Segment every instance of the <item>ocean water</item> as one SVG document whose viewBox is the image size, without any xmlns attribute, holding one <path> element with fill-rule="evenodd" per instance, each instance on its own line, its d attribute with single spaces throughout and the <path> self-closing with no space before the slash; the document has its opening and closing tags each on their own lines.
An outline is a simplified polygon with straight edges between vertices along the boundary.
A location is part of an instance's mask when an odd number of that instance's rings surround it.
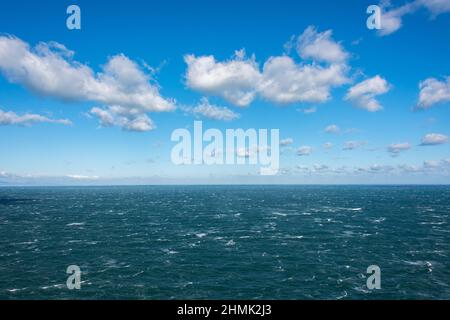
<svg viewBox="0 0 450 320">
<path fill-rule="evenodd" d="M 0 188 L 0 299 L 450 299 L 450 186 L 148 186 L 135 187 Z M 68 265 L 79 265 L 81 273 L 81 290 L 69 290 L 66 285 Z M 377 264 L 381 270 L 381 290 L 368 290 L 366 268 Z"/>
</svg>

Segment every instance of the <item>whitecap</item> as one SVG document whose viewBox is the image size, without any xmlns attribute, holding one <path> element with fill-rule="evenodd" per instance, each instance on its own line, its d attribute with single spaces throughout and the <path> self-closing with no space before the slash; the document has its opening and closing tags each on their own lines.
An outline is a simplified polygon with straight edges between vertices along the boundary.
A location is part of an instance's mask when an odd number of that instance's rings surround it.
<svg viewBox="0 0 450 320">
<path fill-rule="evenodd" d="M 348 296 L 347 292 L 344 290 L 344 294 L 341 296 L 336 297 L 337 300 L 339 300 L 344 298 Z"/>
<path fill-rule="evenodd" d="M 289 239 L 302 239 L 305 237 L 302 235 L 295 236 L 291 235 L 287 235 L 286 238 Z"/>
<path fill-rule="evenodd" d="M 65 226 L 81 226 L 85 225 L 85 222 L 76 222 L 74 223 L 70 223 Z"/>
<path fill-rule="evenodd" d="M 278 212 L 272 212 L 273 215 L 279 216 L 283 216 L 283 217 L 287 216 L 287 214 Z"/>
<path fill-rule="evenodd" d="M 56 285 L 46 286 L 42 286 L 41 289 L 46 290 L 52 288 L 56 288 L 60 289 L 65 287 L 65 285 L 63 284 L 54 284 Z"/>
<path fill-rule="evenodd" d="M 176 254 L 179 252 L 172 250 L 168 249 L 164 249 L 163 252 L 165 252 L 167 254 Z"/>
<path fill-rule="evenodd" d="M 364 288 L 365 287 L 354 287 L 353 289 L 359 292 L 366 293 L 370 293 L 370 292 L 369 290 Z"/>
<path fill-rule="evenodd" d="M 236 243 L 232 240 L 231 240 L 227 242 L 226 245 L 227 246 L 234 246 Z"/>
<path fill-rule="evenodd" d="M 7 289 L 8 292 L 13 293 L 25 290 L 28 288 L 14 288 L 12 289 Z"/>
<path fill-rule="evenodd" d="M 203 238 L 207 236 L 207 233 L 197 233 L 196 235 L 195 233 L 196 237 L 201 238 Z"/>
<path fill-rule="evenodd" d="M 433 264 L 431 262 L 427 261 L 402 261 L 406 264 L 414 266 L 417 266 L 426 267 L 430 273 L 431 272 L 433 271 Z"/>
</svg>

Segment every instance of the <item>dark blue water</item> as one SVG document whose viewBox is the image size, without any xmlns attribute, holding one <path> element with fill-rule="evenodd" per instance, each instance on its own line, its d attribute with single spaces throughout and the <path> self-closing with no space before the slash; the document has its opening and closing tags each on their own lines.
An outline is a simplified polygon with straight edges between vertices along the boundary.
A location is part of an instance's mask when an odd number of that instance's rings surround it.
<svg viewBox="0 0 450 320">
<path fill-rule="evenodd" d="M 0 299 L 7 299 L 232 299 L 450 299 L 450 186 L 385 186 L 176 186 L 156 187 L 0 188 Z M 372 291 L 366 287 L 366 270 L 369 265 L 378 265 L 381 269 L 381 289 Z M 66 268 L 70 265 L 78 265 L 82 272 L 81 290 L 68 290 Z"/>
</svg>

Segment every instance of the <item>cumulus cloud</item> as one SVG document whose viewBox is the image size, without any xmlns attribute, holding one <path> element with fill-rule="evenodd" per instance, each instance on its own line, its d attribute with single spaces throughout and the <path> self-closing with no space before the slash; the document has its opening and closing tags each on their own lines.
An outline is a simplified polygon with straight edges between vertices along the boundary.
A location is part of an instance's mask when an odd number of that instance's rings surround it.
<svg viewBox="0 0 450 320">
<path fill-rule="evenodd" d="M 185 110 L 191 112 L 195 115 L 199 115 L 210 119 L 226 121 L 231 121 L 239 118 L 241 116 L 226 107 L 222 107 L 211 104 L 207 98 L 202 98 L 200 102 L 196 107 L 192 108 L 188 108 Z"/>
<path fill-rule="evenodd" d="M 428 160 L 418 165 L 402 164 L 398 165 L 380 164 L 373 164 L 366 166 L 348 166 L 334 167 L 323 164 L 316 164 L 309 166 L 300 165 L 296 166 L 297 171 L 303 174 L 332 174 L 330 175 L 340 174 L 350 176 L 363 174 L 376 175 L 390 175 L 391 177 L 400 174 L 405 175 L 428 174 L 433 173 L 441 175 L 443 173 L 450 173 L 450 168 L 449 163 L 444 160 L 439 161 L 437 160 Z"/>
<path fill-rule="evenodd" d="M 343 64 L 335 64 L 328 66 L 321 66 L 316 64 L 308 65 L 302 65 L 296 64 L 292 58 L 287 56 L 279 56 L 277 57 L 270 57 L 263 67 L 263 75 L 262 80 L 259 86 L 259 92 L 261 96 L 270 101 L 280 104 L 289 104 L 298 102 L 319 103 L 326 102 L 330 97 L 330 92 L 333 87 L 341 86 L 349 81 L 346 75 L 348 67 Z"/>
<path fill-rule="evenodd" d="M 26 113 L 22 115 L 19 115 L 14 112 L 10 111 L 4 111 L 0 109 L 0 126 L 12 125 L 27 126 L 38 123 L 50 123 L 68 125 L 72 125 L 71 121 L 64 119 L 52 119 L 38 114 Z"/>
<path fill-rule="evenodd" d="M 414 0 L 403 5 L 395 8 L 391 8 L 390 1 L 384 1 L 381 6 L 383 10 L 381 21 L 381 28 L 378 33 L 380 36 L 384 36 L 389 35 L 399 30 L 403 25 L 403 18 L 405 15 L 412 14 L 419 10 L 423 8 L 430 12 L 433 18 L 439 15 L 450 11 L 450 2 L 447 0 Z"/>
<path fill-rule="evenodd" d="M 427 160 L 417 165 L 405 164 L 394 165 L 386 164 L 377 164 L 377 163 L 366 166 L 346 166 L 334 167 L 324 164 L 316 164 L 309 166 L 300 165 L 296 166 L 297 171 L 303 174 L 319 174 L 336 175 L 336 174 L 349 176 L 366 175 L 388 175 L 391 177 L 402 175 L 402 176 L 423 175 L 435 174 L 439 175 L 446 174 L 450 174 L 450 159 L 445 159 L 443 160 Z"/>
<path fill-rule="evenodd" d="M 383 108 L 380 104 L 375 98 L 376 96 L 384 94 L 389 91 L 390 87 L 386 80 L 377 75 L 377 76 L 365 80 L 357 84 L 349 89 L 345 98 L 347 100 L 353 102 L 356 106 L 371 112 L 379 111 Z"/>
<path fill-rule="evenodd" d="M 152 130 L 156 128 L 156 127 L 151 119 L 145 114 L 140 114 L 140 115 L 131 119 L 125 118 L 123 122 L 119 122 L 119 124 L 124 130 L 128 131 L 143 132 Z"/>
<path fill-rule="evenodd" d="M 304 59 L 311 59 L 317 61 L 322 61 L 330 63 L 341 63 L 348 59 L 349 55 L 342 46 L 342 45 L 332 39 L 332 30 L 328 30 L 320 34 L 315 27 L 309 26 L 300 37 L 299 35 L 297 42 L 297 51 L 300 57 Z"/>
<path fill-rule="evenodd" d="M 420 88 L 418 107 L 425 109 L 429 108 L 436 104 L 441 103 L 450 102 L 450 77 L 446 77 L 443 81 L 433 78 L 429 78 L 423 81 L 419 85 L 419 90 Z"/>
<path fill-rule="evenodd" d="M 349 174 L 350 172 L 349 168 L 345 167 L 336 167 L 334 168 L 324 164 L 315 164 L 314 165 L 307 167 L 309 166 L 300 165 L 296 166 L 297 170 L 304 174 L 316 174 L 314 175 L 331 174 L 333 175 L 338 174 Z"/>
<path fill-rule="evenodd" d="M 428 146 L 444 144 L 448 142 L 449 141 L 449 137 L 443 134 L 433 133 L 429 133 L 431 134 L 427 134 L 422 138 L 420 146 Z"/>
<path fill-rule="evenodd" d="M 323 149 L 324 148 L 328 150 L 333 148 L 333 144 L 331 142 L 327 142 L 323 145 Z"/>
<path fill-rule="evenodd" d="M 346 74 L 349 68 L 345 62 L 348 55 L 340 45 L 331 39 L 331 31 L 319 33 L 311 26 L 299 38 L 299 54 L 305 58 L 314 60 L 309 64 L 304 63 L 298 64 L 290 56 L 272 56 L 264 63 L 261 71 L 254 55 L 248 59 L 244 50 L 237 51 L 232 58 L 224 61 L 217 61 L 214 56 L 204 56 L 186 55 L 185 60 L 187 67 L 185 78 L 188 87 L 206 94 L 218 96 L 237 106 L 244 107 L 252 103 L 257 96 L 278 104 L 290 104 L 300 102 L 318 103 L 327 101 L 330 97 L 330 92 L 332 88 L 340 86 L 349 82 Z M 333 48 L 333 52 L 321 53 L 320 48 Z"/>
<path fill-rule="evenodd" d="M 186 82 L 187 86 L 195 90 L 208 94 L 219 96 L 236 105 L 242 107 L 248 106 L 253 100 L 256 94 L 256 85 L 260 82 L 261 76 L 255 57 L 247 58 L 244 50 L 236 51 L 232 59 L 222 62 L 217 62 L 214 56 L 203 56 L 197 57 L 194 55 L 186 55 L 184 59 L 188 67 L 186 74 Z"/>
<path fill-rule="evenodd" d="M 84 175 L 70 174 L 72 175 L 67 175 L 67 179 L 68 178 L 75 180 L 88 181 L 93 180 L 97 180 L 100 178 L 97 176 L 90 176 Z"/>
<path fill-rule="evenodd" d="M 58 176 L 45 174 L 12 173 L 10 172 L 0 171 L 0 184 L 7 185 L 67 185 L 76 184 L 97 183 L 101 182 L 102 178 L 98 176 L 91 175 L 75 174 L 70 174 Z M 106 179 L 102 182 L 105 183 Z"/>
<path fill-rule="evenodd" d="M 107 109 L 103 109 L 98 107 L 95 107 L 91 109 L 89 113 L 98 117 L 101 126 L 105 127 L 112 126 L 114 125 L 116 121 L 116 117 L 114 113 L 111 111 Z"/>
<path fill-rule="evenodd" d="M 413 12 L 416 10 L 417 6 L 415 3 L 408 3 L 400 7 L 386 10 L 383 6 L 383 11 L 381 21 L 381 28 L 378 32 L 379 35 L 382 36 L 390 35 L 398 30 L 402 27 L 402 20 L 404 16 Z"/>
<path fill-rule="evenodd" d="M 412 147 L 410 143 L 396 143 L 389 145 L 387 149 L 389 150 L 387 151 L 393 155 L 397 155 L 403 151 L 409 150 Z"/>
<path fill-rule="evenodd" d="M 292 138 L 285 138 L 287 139 L 280 140 L 280 146 L 282 146 L 282 147 L 291 145 L 294 141 Z"/>
<path fill-rule="evenodd" d="M 357 172 L 362 173 L 360 172 L 367 173 L 388 173 L 394 170 L 395 169 L 393 166 L 387 165 L 373 164 L 367 167 L 359 167 L 355 168 L 355 172 Z"/>
<path fill-rule="evenodd" d="M 439 15 L 443 13 L 450 12 L 450 2 L 447 0 L 417 0 L 416 2 L 421 5 L 425 7 L 427 9 L 435 16 Z"/>
<path fill-rule="evenodd" d="M 426 160 L 428 161 L 424 161 L 423 166 L 424 168 L 429 169 L 434 169 L 439 167 L 439 162 L 435 160 Z"/>
<path fill-rule="evenodd" d="M 317 112 L 317 107 L 311 107 L 309 108 L 297 109 L 297 111 L 298 111 L 305 114 L 312 114 L 316 112 Z"/>
<path fill-rule="evenodd" d="M 337 125 L 333 124 L 328 126 L 327 126 L 324 131 L 327 133 L 331 133 L 336 134 L 340 132 L 340 128 Z"/>
<path fill-rule="evenodd" d="M 156 128 L 155 124 L 153 122 L 146 114 L 141 112 L 141 110 L 137 109 L 129 109 L 119 106 L 108 106 L 110 107 L 103 108 L 95 107 L 90 110 L 89 113 L 91 115 L 97 116 L 102 127 L 118 126 L 127 131 L 144 132 L 152 130 Z"/>
<path fill-rule="evenodd" d="M 110 106 L 119 106 L 124 109 L 131 109 L 133 114 L 138 109 L 141 115 L 128 119 L 127 124 L 138 123 L 145 117 L 147 112 L 173 111 L 175 107 L 175 101 L 164 98 L 160 95 L 158 86 L 153 80 L 149 74 L 145 73 L 139 65 L 122 54 L 112 56 L 102 68 L 101 72 L 95 73 L 89 66 L 73 60 L 74 53 L 60 44 L 52 42 L 48 43 L 41 43 L 32 48 L 29 44 L 17 38 L 10 36 L 0 36 L 0 71 L 10 82 L 19 84 L 38 94 L 54 98 L 71 101 L 90 101 Z"/>
<path fill-rule="evenodd" d="M 348 141 L 344 143 L 343 150 L 348 151 L 356 149 L 364 145 L 365 143 L 361 141 Z"/>
<path fill-rule="evenodd" d="M 425 160 L 422 164 L 418 165 L 410 165 L 406 164 L 398 165 L 397 168 L 401 173 L 414 174 L 423 174 L 436 173 L 441 174 L 446 173 L 450 173 L 450 167 L 446 161 L 447 160 Z"/>
<path fill-rule="evenodd" d="M 312 152 L 312 147 L 308 146 L 301 146 L 297 151 L 297 155 L 302 156 L 307 156 L 311 154 Z"/>
<path fill-rule="evenodd" d="M 322 164 L 314 164 L 312 168 L 313 173 L 314 172 L 318 172 L 319 173 L 329 171 L 329 166 Z"/>
</svg>

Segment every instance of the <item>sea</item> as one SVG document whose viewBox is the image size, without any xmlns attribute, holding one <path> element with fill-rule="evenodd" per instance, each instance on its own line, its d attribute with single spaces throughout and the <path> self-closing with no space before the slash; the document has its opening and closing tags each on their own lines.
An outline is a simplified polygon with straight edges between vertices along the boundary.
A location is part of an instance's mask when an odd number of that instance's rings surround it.
<svg viewBox="0 0 450 320">
<path fill-rule="evenodd" d="M 450 299 L 450 186 L 241 186 L 126 186 L 98 187 L 0 187 L 0 299 L 270 299 L 306 300 L 364 299 Z M 68 286 L 68 266 L 79 267 L 79 289 Z M 379 283 L 379 289 L 368 286 L 374 275 Z M 374 266 L 379 269 L 378 273 L 370 272 Z"/>
</svg>

